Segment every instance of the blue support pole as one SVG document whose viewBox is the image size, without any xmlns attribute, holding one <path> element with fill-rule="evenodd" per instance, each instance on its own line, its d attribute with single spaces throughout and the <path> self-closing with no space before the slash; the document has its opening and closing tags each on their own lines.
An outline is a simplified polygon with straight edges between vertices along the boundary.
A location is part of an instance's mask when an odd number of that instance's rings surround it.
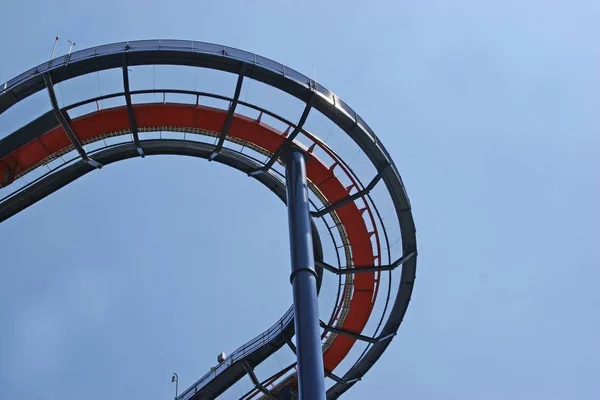
<svg viewBox="0 0 600 400">
<path fill-rule="evenodd" d="M 310 220 L 308 192 L 305 155 L 303 151 L 292 146 L 286 154 L 287 158 L 286 165 L 287 200 L 292 270 L 290 280 L 293 287 L 295 333 L 297 352 L 298 380 L 299 400 L 326 400 L 321 339 L 317 293 L 317 275 L 315 269 L 312 235 Z"/>
</svg>

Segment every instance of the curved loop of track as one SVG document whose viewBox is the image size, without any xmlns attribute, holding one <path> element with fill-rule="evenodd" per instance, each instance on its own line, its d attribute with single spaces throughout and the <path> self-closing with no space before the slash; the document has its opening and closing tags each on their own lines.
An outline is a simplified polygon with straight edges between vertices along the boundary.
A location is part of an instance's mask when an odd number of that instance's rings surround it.
<svg viewBox="0 0 600 400">
<path fill-rule="evenodd" d="M 140 65 L 148 62 L 187 65 L 198 65 L 243 74 L 281 89 L 305 101 L 328 117 L 345 131 L 358 145 L 376 167 L 394 203 L 401 230 L 403 253 L 416 255 L 416 243 L 410 207 L 403 186 L 393 162 L 377 138 L 360 117 L 336 96 L 313 81 L 290 69 L 268 60 L 235 49 L 225 48 L 217 53 L 210 45 L 195 42 L 165 41 L 171 44 L 154 48 L 147 42 L 132 43 L 111 45 L 111 51 L 103 53 L 96 49 L 93 55 L 87 50 L 75 53 L 70 58 L 40 66 L 32 73 L 22 75 L 4 85 L 0 94 L 0 113 L 31 94 L 42 89 L 46 77 L 58 82 L 89 72 L 117 66 Z M 6 186 L 15 177 L 25 174 L 35 167 L 71 149 L 72 144 L 63 128 L 56 124 L 45 130 L 31 128 L 0 140 L 0 175 Z M 142 131 L 172 129 L 218 136 L 227 119 L 227 111 L 180 104 L 136 104 L 133 108 L 138 127 Z M 377 258 L 381 262 L 380 250 L 374 253 L 369 230 L 356 203 L 350 202 L 333 212 L 344 226 L 352 253 L 351 267 L 358 268 L 376 265 Z M 78 140 L 84 143 L 99 140 L 107 135 L 120 135 L 131 132 L 130 117 L 127 106 L 90 113 L 70 123 Z M 369 318 L 377 291 L 379 271 L 353 275 L 354 288 L 347 311 L 338 327 L 349 332 L 361 333 Z M 286 142 L 285 135 L 257 121 L 235 114 L 228 132 L 229 137 L 256 147 L 269 154 L 275 154 Z M 311 154 L 307 163 L 307 173 L 313 187 L 328 205 L 348 197 L 348 191 L 328 167 Z M 416 256 L 404 261 L 400 287 L 389 317 L 381 331 L 381 337 L 395 333 L 407 308 L 414 279 Z M 390 339 L 373 344 L 343 378 L 328 391 L 328 397 L 337 397 L 360 379 L 389 345 Z M 344 335 L 332 335 L 324 354 L 325 371 L 333 371 L 354 345 L 356 338 Z M 202 389 L 197 382 L 189 396 L 184 393 L 181 398 L 196 398 L 195 390 Z M 237 360 L 230 359 L 231 366 Z"/>
<path fill-rule="evenodd" d="M 163 127 L 218 132 L 225 120 L 227 112 L 209 108 L 170 104 L 149 104 L 135 106 L 136 118 L 141 131 Z M 31 168 L 46 159 L 65 152 L 72 145 L 62 127 L 58 126 L 2 159 L 3 164 L 0 168 L 0 176 L 4 174 L 6 165 L 18 174 Z M 127 132 L 129 127 L 127 108 L 121 107 L 96 112 L 74 120 L 72 126 L 79 139 L 83 142 L 95 141 L 118 132 Z M 348 206 L 340 208 L 337 212 L 347 232 L 353 252 L 355 267 L 371 265 L 375 259 L 368 231 L 357 205 L 351 202 Z M 354 294 L 351 301 L 349 314 L 341 327 L 351 332 L 361 332 L 368 320 L 372 307 L 375 282 L 374 272 L 357 275 L 354 280 Z M 242 116 L 235 116 L 232 122 L 229 133 L 231 137 L 248 142 L 271 153 L 275 152 L 285 141 L 285 136 L 261 123 Z M 333 203 L 347 196 L 347 190 L 330 169 L 313 156 L 309 156 L 307 163 L 307 178 L 317 186 L 329 203 Z M 349 351 L 356 340 L 346 336 L 338 336 L 324 353 L 324 366 L 327 371 L 333 371 Z"/>
</svg>

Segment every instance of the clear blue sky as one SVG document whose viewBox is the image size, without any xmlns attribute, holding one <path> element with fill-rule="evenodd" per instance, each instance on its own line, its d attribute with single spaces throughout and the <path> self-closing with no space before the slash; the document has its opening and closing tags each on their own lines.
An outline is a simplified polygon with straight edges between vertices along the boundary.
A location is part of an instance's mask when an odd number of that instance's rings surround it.
<svg viewBox="0 0 600 400">
<path fill-rule="evenodd" d="M 274 59 L 309 75 L 315 62 L 319 81 L 348 101 L 382 138 L 401 172 L 413 206 L 420 252 L 414 296 L 399 334 L 381 360 L 344 398 L 465 399 L 600 399 L 600 289 L 600 259 L 597 245 L 600 234 L 599 146 L 600 74 L 600 4 L 596 1 L 391 1 L 387 2 L 179 1 L 28 2 L 5 0 L 0 7 L 0 82 L 48 59 L 55 34 L 75 40 L 79 49 L 109 42 L 149 38 L 178 38 L 214 42 L 242 48 Z M 201 160 L 161 157 L 123 162 L 87 176 L 0 225 L 0 399 L 167 399 L 174 394 L 169 375 L 176 370 L 184 387 L 206 372 L 220 350 L 230 351 L 279 317 L 291 302 L 285 207 L 264 188 L 241 174 Z"/>
</svg>

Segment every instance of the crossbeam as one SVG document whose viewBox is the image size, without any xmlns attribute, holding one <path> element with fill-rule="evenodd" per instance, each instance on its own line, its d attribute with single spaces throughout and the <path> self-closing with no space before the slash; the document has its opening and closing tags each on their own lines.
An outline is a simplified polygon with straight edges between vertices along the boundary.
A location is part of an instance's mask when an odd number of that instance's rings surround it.
<svg viewBox="0 0 600 400">
<path fill-rule="evenodd" d="M 124 94 L 126 101 L 131 132 L 133 136 L 135 146 L 138 152 L 141 157 L 146 157 L 140 143 L 139 136 L 138 128 L 132 103 L 129 80 L 129 72 L 127 60 L 127 53 L 124 53 L 123 60 L 123 78 Z"/>
<path fill-rule="evenodd" d="M 330 272 L 334 273 L 338 275 L 345 275 L 362 273 L 377 272 L 389 271 L 393 270 L 397 268 L 405 262 L 412 258 L 417 254 L 416 251 L 413 251 L 405 255 L 404 255 L 397 260 L 392 263 L 388 265 L 375 266 L 355 267 L 338 268 L 331 265 L 327 263 L 321 261 L 315 260 L 315 264 L 320 267 Z"/>
<path fill-rule="evenodd" d="M 298 353 L 297 352 L 297 349 L 293 342 L 291 340 L 288 336 L 284 334 L 284 339 L 289 348 L 291 349 L 294 354 Z"/>
<path fill-rule="evenodd" d="M 272 399 L 277 399 L 277 397 L 260 383 L 253 369 L 249 364 L 247 361 L 242 361 L 242 363 L 241 363 L 248 374 L 252 382 L 256 388 L 257 389 L 267 396 L 267 398 Z"/>
<path fill-rule="evenodd" d="M 337 383 L 341 383 L 344 384 L 347 382 L 331 372 L 327 372 L 326 370 L 325 375 L 327 377 L 328 377 L 333 380 Z"/>
<path fill-rule="evenodd" d="M 371 343 L 376 343 L 380 340 L 353 332 L 339 328 L 333 327 L 328 325 L 321 320 L 320 323 L 321 327 L 326 331 L 337 334 L 343 335 L 349 337 L 366 342 Z"/>
<path fill-rule="evenodd" d="M 72 128 L 70 122 L 69 116 L 60 109 L 52 81 L 48 72 L 43 75 L 44 82 L 49 94 L 54 113 L 61 126 L 69 138 L 71 142 L 83 160 L 87 163 L 95 168 L 101 169 L 102 165 L 89 157 L 83 147 Z"/>
<path fill-rule="evenodd" d="M 337 201 L 322 209 L 311 213 L 312 217 L 321 217 L 341 207 L 354 201 L 359 198 L 364 196 L 370 193 L 381 179 L 385 171 L 389 165 L 381 169 L 378 173 L 365 188 L 347 197 Z"/>
<path fill-rule="evenodd" d="M 292 144 L 297 135 L 302 131 L 302 128 L 305 123 L 312 108 L 311 101 L 309 101 L 306 105 L 304 110 L 300 118 L 298 123 L 292 131 L 288 136 L 285 141 L 273 154 L 263 167 L 257 169 L 249 173 L 249 175 L 252 176 L 268 171 L 273 165 L 284 153 Z"/>
<path fill-rule="evenodd" d="M 345 380 L 335 375 L 336 374 L 326 372 L 326 376 L 333 380 L 337 383 L 344 384 L 352 384 L 356 382 L 361 380 L 360 378 L 356 378 L 349 380 Z"/>
<path fill-rule="evenodd" d="M 333 333 L 342 335 L 373 344 L 376 343 L 391 339 L 397 333 L 393 333 L 375 338 L 367 336 L 353 332 L 340 328 L 333 327 L 320 320 L 320 324 L 322 328 L 326 331 Z"/>
<path fill-rule="evenodd" d="M 245 69 L 243 65 L 238 76 L 234 96 L 232 100 L 224 123 L 220 134 L 218 142 L 215 148 L 211 154 L 208 159 L 211 161 L 218 155 L 222 148 L 224 144 L 226 138 L 234 116 L 235 110 L 238 104 L 244 77 Z"/>
</svg>

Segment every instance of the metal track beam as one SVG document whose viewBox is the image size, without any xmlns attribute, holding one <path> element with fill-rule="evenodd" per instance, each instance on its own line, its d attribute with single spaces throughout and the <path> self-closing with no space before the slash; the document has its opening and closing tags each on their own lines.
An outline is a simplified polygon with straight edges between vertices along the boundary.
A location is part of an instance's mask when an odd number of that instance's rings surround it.
<svg viewBox="0 0 600 400">
<path fill-rule="evenodd" d="M 380 170 L 378 173 L 367 186 L 366 188 L 343 199 L 339 200 L 320 210 L 310 213 L 314 217 L 321 217 L 343 206 L 352 202 L 357 199 L 366 195 L 370 193 L 381 179 L 385 170 L 389 165 Z"/>
<path fill-rule="evenodd" d="M 251 176 L 265 172 L 269 170 L 279 158 L 283 155 L 286 150 L 290 148 L 293 142 L 296 137 L 302 130 L 302 128 L 305 123 L 312 108 L 310 100 L 306 105 L 302 115 L 297 125 L 296 126 L 286 139 L 284 143 L 275 151 L 271 157 L 265 164 L 264 166 L 251 172 L 250 175 Z"/>
<path fill-rule="evenodd" d="M 376 266 L 372 266 L 344 268 L 338 268 L 324 262 L 320 261 L 316 261 L 315 263 L 317 266 L 334 273 L 338 275 L 345 275 L 362 273 L 377 272 L 389 271 L 393 270 L 397 268 L 405 262 L 417 255 L 417 251 L 413 251 L 405 255 L 404 255 L 397 260 L 392 263 L 388 265 Z"/>
<path fill-rule="evenodd" d="M 101 169 L 102 165 L 89 157 L 83 148 L 81 143 L 75 134 L 71 126 L 69 116 L 62 111 L 59 106 L 53 84 L 49 73 L 43 74 L 44 82 L 48 91 L 53 109 L 54 114 L 73 145 L 84 161 L 95 168 Z"/>
<path fill-rule="evenodd" d="M 222 148 L 226 138 L 234 116 L 235 110 L 238 104 L 244 77 L 245 69 L 243 64 L 239 72 L 233 99 L 232 99 L 224 124 L 221 131 L 219 139 L 214 151 L 209 157 L 209 161 L 212 161 L 218 155 Z"/>
<path fill-rule="evenodd" d="M 252 382 L 256 388 L 257 389 L 261 392 L 266 395 L 268 399 L 277 399 L 277 397 L 261 384 L 249 363 L 245 361 L 242 361 L 241 363 L 248 374 Z"/>
<path fill-rule="evenodd" d="M 130 123 L 130 127 L 136 149 L 141 157 L 146 157 L 140 143 L 139 137 L 138 128 L 132 103 L 129 81 L 129 74 L 127 58 L 127 53 L 124 53 L 123 58 L 123 76 L 124 96 L 125 96 L 128 113 Z"/>
</svg>

